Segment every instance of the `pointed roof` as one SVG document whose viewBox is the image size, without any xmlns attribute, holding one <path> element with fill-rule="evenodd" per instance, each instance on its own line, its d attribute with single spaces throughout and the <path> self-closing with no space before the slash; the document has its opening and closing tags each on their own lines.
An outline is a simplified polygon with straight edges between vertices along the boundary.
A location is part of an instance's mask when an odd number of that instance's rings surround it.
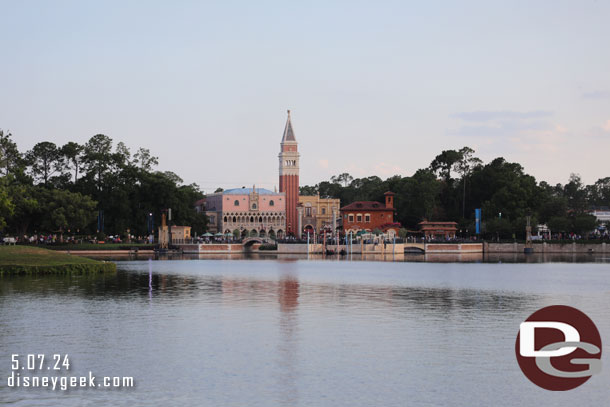
<svg viewBox="0 0 610 407">
<path fill-rule="evenodd" d="M 289 141 L 292 142 L 296 142 L 296 140 L 291 122 L 290 110 L 286 110 L 288 115 L 286 124 L 282 139 L 282 143 Z"/>
</svg>

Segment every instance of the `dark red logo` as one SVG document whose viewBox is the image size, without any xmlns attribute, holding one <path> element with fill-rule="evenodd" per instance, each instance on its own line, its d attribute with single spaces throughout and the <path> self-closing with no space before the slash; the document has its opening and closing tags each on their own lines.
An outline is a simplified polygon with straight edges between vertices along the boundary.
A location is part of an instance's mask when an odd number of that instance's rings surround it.
<svg viewBox="0 0 610 407">
<path fill-rule="evenodd" d="M 528 379 L 537 385 L 547 390 L 560 391 L 571 390 L 583 384 L 593 375 L 601 372 L 601 361 L 602 347 L 601 338 L 596 326 L 586 314 L 572 307 L 559 305 L 555 305 L 540 309 L 531 315 L 525 322 L 521 323 L 515 346 L 517 360 L 521 369 Z"/>
</svg>

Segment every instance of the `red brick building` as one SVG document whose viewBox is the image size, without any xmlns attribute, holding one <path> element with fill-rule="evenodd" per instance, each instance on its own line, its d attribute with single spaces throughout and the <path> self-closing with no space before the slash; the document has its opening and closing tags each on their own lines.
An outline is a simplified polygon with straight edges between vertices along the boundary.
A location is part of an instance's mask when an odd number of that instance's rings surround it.
<svg viewBox="0 0 610 407">
<path fill-rule="evenodd" d="M 299 161 L 298 144 L 295 137 L 290 115 L 290 110 L 288 110 L 288 116 L 285 128 L 281 142 L 281 150 L 279 156 L 279 189 L 280 193 L 285 193 L 286 198 L 286 227 L 288 235 L 294 235 L 298 228 L 297 206 L 299 202 Z"/>
<path fill-rule="evenodd" d="M 385 204 L 373 201 L 357 201 L 345 206 L 340 209 L 343 223 L 343 229 L 345 233 L 363 231 L 371 232 L 378 229 L 385 233 L 392 235 L 397 234 L 401 226 L 400 223 L 396 223 L 394 220 L 395 211 L 394 206 L 394 198 L 395 194 L 392 192 L 385 192 Z"/>
</svg>

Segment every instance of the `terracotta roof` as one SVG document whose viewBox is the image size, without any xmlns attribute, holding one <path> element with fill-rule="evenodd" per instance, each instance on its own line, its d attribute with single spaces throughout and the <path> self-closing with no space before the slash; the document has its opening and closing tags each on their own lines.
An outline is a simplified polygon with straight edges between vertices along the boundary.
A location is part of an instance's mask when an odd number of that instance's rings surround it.
<svg viewBox="0 0 610 407">
<path fill-rule="evenodd" d="M 354 211 L 393 211 L 393 208 L 386 208 L 385 204 L 379 202 L 373 201 L 356 201 L 341 208 L 341 211 L 353 210 Z"/>
</svg>

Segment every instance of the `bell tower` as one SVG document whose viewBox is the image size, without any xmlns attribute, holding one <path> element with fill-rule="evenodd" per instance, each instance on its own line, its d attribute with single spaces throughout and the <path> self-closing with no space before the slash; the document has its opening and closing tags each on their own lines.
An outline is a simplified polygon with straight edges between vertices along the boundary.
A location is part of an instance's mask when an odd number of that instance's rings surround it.
<svg viewBox="0 0 610 407">
<path fill-rule="evenodd" d="M 288 235 L 292 234 L 300 238 L 301 231 L 297 231 L 298 226 L 297 207 L 299 200 L 299 161 L 298 144 L 295 137 L 291 121 L 290 109 L 287 112 L 288 116 L 285 128 L 281 142 L 281 147 L 279 155 L 279 192 L 284 192 L 286 201 L 286 231 Z"/>
</svg>

